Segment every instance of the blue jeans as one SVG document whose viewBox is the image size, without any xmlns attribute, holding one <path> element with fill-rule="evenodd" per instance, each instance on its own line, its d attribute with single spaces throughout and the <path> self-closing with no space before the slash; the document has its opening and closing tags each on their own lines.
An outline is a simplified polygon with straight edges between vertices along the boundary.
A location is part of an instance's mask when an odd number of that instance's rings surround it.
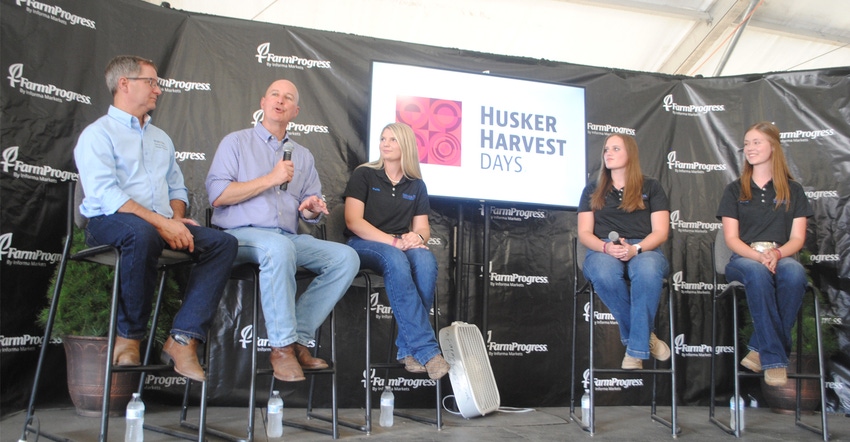
<svg viewBox="0 0 850 442">
<path fill-rule="evenodd" d="M 646 251 L 625 262 L 606 254 L 588 249 L 583 268 L 584 277 L 593 284 L 593 288 L 618 322 L 622 342 L 626 347 L 626 355 L 641 359 L 650 358 L 649 345 L 649 337 L 654 328 L 654 320 L 658 307 L 663 285 L 663 279 L 669 272 L 669 266 L 665 256 L 659 249 Z M 633 245 L 640 240 L 630 240 Z"/>
<path fill-rule="evenodd" d="M 118 313 L 117 335 L 129 339 L 144 339 L 152 307 L 152 301 L 156 283 L 158 257 L 168 245 L 152 225 L 135 215 L 122 213 L 115 214 L 91 218 L 86 228 L 87 243 L 91 246 L 110 245 L 117 246 L 121 250 L 120 284 L 121 294 Z M 236 255 L 237 244 L 235 238 L 223 232 L 205 227 L 187 226 L 194 238 L 196 264 L 192 267 L 181 307 L 174 319 L 170 333 L 187 335 L 205 342 L 211 319 L 216 311 L 225 285 L 229 277 L 229 270 Z"/>
<path fill-rule="evenodd" d="M 359 270 L 359 259 L 354 250 L 343 244 L 318 239 L 310 235 L 289 233 L 277 228 L 242 227 L 226 230 L 238 239 L 239 246 L 235 264 L 254 263 L 259 265 L 261 301 L 270 347 L 284 347 L 296 342 L 308 347 L 315 346 L 315 333 L 345 293 Z M 317 274 L 305 291 L 296 301 L 297 286 L 295 276 L 298 267 L 303 267 Z"/>
<path fill-rule="evenodd" d="M 431 250 L 418 248 L 403 251 L 387 244 L 362 239 L 358 237 L 351 237 L 347 243 L 359 254 L 362 266 L 383 276 L 387 293 L 398 327 L 396 343 L 398 350 L 397 359 L 402 359 L 407 356 L 412 356 L 423 365 L 441 352 L 433 328 L 429 319 L 429 312 L 434 303 L 437 273 L 437 262 Z"/>
<path fill-rule="evenodd" d="M 748 348 L 759 353 L 762 369 L 787 367 L 791 344 L 791 330 L 794 324 L 806 290 L 807 279 L 804 267 L 793 258 L 781 258 L 773 275 L 762 263 L 733 254 L 725 269 L 727 281 L 740 281 L 745 287 L 747 301 L 754 326 L 754 331 L 748 344 Z"/>
</svg>

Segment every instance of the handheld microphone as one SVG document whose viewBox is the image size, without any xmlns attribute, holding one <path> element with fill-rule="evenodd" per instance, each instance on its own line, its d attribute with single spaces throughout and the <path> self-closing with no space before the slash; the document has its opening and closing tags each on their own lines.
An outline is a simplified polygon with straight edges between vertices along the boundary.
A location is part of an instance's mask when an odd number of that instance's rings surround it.
<svg viewBox="0 0 850 442">
<path fill-rule="evenodd" d="M 283 146 L 283 161 L 290 161 L 294 145 L 290 143 L 292 142 L 286 141 Z M 288 182 L 280 184 L 280 190 L 286 191 L 288 186 Z"/>
<path fill-rule="evenodd" d="M 611 231 L 608 236 L 609 240 L 611 240 L 612 243 L 617 245 L 621 245 L 619 233 L 615 231 Z"/>
</svg>

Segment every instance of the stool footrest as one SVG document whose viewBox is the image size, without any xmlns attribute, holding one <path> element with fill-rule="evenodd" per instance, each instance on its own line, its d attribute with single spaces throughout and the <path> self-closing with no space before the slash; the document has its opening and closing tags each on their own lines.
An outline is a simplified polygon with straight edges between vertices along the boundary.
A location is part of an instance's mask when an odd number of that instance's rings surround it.
<svg viewBox="0 0 850 442">
<path fill-rule="evenodd" d="M 593 370 L 596 373 L 615 373 L 636 374 L 640 375 L 647 374 L 670 374 L 673 372 L 672 369 L 633 369 L 611 368 L 597 368 Z"/>
<path fill-rule="evenodd" d="M 334 374 L 334 369 L 331 364 L 328 368 L 322 369 L 301 369 L 305 375 Z M 259 375 L 273 375 L 274 372 L 273 368 L 263 368 L 261 369 L 257 369 L 256 374 Z"/>
<path fill-rule="evenodd" d="M 437 425 L 437 422 L 435 418 L 428 418 L 414 415 L 403 412 L 398 412 L 400 411 L 396 410 L 392 413 L 397 416 L 412 420 L 417 422 L 430 424 Z"/>
<path fill-rule="evenodd" d="M 144 372 L 167 371 L 173 371 L 173 366 L 165 364 L 159 364 L 155 365 L 125 366 L 113 366 L 113 373 L 124 372 Z"/>
<path fill-rule="evenodd" d="M 370 363 L 370 368 L 389 369 L 402 369 L 405 367 L 403 363 L 394 362 L 386 363 L 376 363 L 372 362 L 374 363 Z"/>
<path fill-rule="evenodd" d="M 321 427 L 314 426 L 292 422 L 284 419 L 283 421 L 283 425 L 286 426 L 319 433 L 333 436 L 334 434 L 333 430 Z"/>
<path fill-rule="evenodd" d="M 360 431 L 366 431 L 365 425 L 357 424 L 341 420 L 338 420 L 338 424 L 346 427 Z M 308 412 L 307 415 L 309 418 L 316 419 L 327 422 L 333 422 L 333 418 L 320 413 L 312 412 Z"/>
<path fill-rule="evenodd" d="M 197 433 L 199 426 L 192 424 L 187 424 L 180 422 L 181 426 L 195 431 L 195 434 L 183 432 L 169 428 L 146 423 L 142 426 L 146 430 L 151 431 L 186 440 L 198 440 L 199 437 Z M 207 426 L 206 431 L 208 433 L 212 433 L 211 429 Z"/>
</svg>

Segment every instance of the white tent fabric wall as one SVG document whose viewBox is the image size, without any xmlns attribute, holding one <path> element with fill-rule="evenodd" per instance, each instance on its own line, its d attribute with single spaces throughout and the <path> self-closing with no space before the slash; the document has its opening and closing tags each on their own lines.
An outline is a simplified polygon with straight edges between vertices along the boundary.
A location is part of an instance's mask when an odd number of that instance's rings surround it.
<svg viewBox="0 0 850 442">
<path fill-rule="evenodd" d="M 696 76 L 716 76 L 724 51 L 731 45 L 733 50 L 719 75 L 731 75 L 816 69 L 850 65 L 850 16 L 846 0 L 577 0 L 242 0 L 235 2 L 228 0 L 143 0 L 155 4 L 167 3 L 172 8 L 193 12 L 449 48 L 627 70 Z M 731 38 L 751 7 L 753 12 L 738 40 Z"/>
</svg>

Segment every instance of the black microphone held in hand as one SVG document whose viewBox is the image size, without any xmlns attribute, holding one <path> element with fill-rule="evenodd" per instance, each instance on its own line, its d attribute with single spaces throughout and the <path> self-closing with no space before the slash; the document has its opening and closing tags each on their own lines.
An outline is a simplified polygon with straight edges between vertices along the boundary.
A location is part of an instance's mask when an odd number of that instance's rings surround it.
<svg viewBox="0 0 850 442">
<path fill-rule="evenodd" d="M 288 141 L 284 143 L 283 150 L 284 148 L 283 155 L 283 161 L 290 161 L 292 153 L 294 146 Z M 280 184 L 280 190 L 284 191 L 287 190 L 288 182 Z"/>
<path fill-rule="evenodd" d="M 621 245 L 619 233 L 615 231 L 611 231 L 608 236 L 609 240 L 614 244 L 619 245 Z"/>
</svg>

